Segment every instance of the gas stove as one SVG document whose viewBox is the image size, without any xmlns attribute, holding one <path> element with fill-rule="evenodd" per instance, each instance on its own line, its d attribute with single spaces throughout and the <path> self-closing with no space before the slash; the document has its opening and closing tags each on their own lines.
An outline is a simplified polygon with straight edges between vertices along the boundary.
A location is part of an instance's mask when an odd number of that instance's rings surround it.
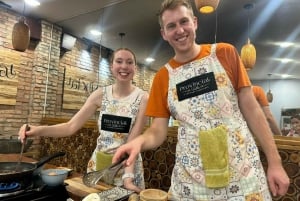
<svg viewBox="0 0 300 201">
<path fill-rule="evenodd" d="M 0 200 L 3 201 L 55 201 L 66 201 L 69 197 L 68 193 L 66 189 L 65 185 L 55 186 L 56 187 L 48 186 L 43 183 L 39 176 L 35 176 L 32 181 L 31 184 L 25 187 L 15 182 L 9 184 L 0 182 Z"/>
</svg>

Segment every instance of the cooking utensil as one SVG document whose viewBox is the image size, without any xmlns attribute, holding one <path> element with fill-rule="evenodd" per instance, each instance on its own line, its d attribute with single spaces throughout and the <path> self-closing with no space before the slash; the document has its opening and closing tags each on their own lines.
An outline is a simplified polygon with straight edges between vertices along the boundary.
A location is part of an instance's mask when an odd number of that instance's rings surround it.
<svg viewBox="0 0 300 201">
<path fill-rule="evenodd" d="M 113 180 L 116 174 L 121 168 L 123 166 L 123 162 L 127 159 L 128 159 L 128 155 L 126 154 L 118 161 L 112 164 L 106 168 L 102 169 L 103 170 L 89 172 L 84 174 L 83 179 L 83 183 L 88 186 L 90 187 L 94 187 L 101 178 L 103 178 L 103 181 L 108 184 L 113 184 Z"/>
<path fill-rule="evenodd" d="M 27 138 L 25 133 L 25 137 L 23 142 L 21 142 L 21 150 L 18 162 L 16 166 L 15 171 L 19 171 L 18 170 L 20 167 L 20 163 L 22 160 L 23 153 L 25 145 L 27 142 Z M 29 130 L 31 128 L 27 125 L 29 124 L 26 124 L 25 131 L 25 132 Z"/>
<path fill-rule="evenodd" d="M 59 152 L 52 155 L 45 157 L 38 162 L 36 163 L 20 162 L 20 167 L 16 173 L 15 169 L 17 162 L 0 162 L 0 179 L 1 183 L 10 183 L 15 182 L 19 183 L 23 186 L 27 186 L 31 183 L 35 170 L 39 167 L 43 165 L 52 159 L 57 157 L 60 156 L 64 156 L 66 152 Z"/>
</svg>

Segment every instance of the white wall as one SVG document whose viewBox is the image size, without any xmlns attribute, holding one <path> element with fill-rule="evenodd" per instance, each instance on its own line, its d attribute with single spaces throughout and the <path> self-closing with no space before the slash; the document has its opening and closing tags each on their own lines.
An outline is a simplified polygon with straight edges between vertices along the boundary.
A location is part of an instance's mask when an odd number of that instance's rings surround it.
<svg viewBox="0 0 300 201">
<path fill-rule="evenodd" d="M 281 112 L 282 108 L 300 108 L 300 80 L 294 79 L 292 80 L 270 80 L 270 87 L 271 91 L 273 94 L 273 102 L 269 104 L 272 112 L 275 117 L 278 124 L 280 127 Z M 261 86 L 265 91 L 267 93 L 269 89 L 269 84 L 268 80 L 259 81 L 257 80 L 252 80 L 252 84 Z"/>
</svg>

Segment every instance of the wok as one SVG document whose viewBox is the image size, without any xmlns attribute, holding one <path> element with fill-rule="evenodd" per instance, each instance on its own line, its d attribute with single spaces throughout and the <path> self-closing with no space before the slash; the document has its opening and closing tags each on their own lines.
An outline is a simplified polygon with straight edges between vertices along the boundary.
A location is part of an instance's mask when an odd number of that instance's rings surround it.
<svg viewBox="0 0 300 201">
<path fill-rule="evenodd" d="M 0 182 L 3 183 L 10 183 L 15 182 L 19 183 L 23 186 L 26 186 L 32 182 L 32 177 L 34 176 L 34 172 L 40 167 L 52 159 L 60 156 L 64 156 L 66 152 L 58 152 L 54 154 L 43 158 L 39 161 L 36 163 L 21 162 L 17 171 L 15 170 L 18 162 L 0 162 Z"/>
</svg>

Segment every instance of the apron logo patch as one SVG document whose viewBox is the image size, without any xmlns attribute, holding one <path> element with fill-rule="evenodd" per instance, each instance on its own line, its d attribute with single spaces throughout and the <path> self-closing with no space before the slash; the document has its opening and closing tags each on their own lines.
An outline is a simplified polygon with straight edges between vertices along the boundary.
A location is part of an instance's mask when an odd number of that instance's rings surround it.
<svg viewBox="0 0 300 201">
<path fill-rule="evenodd" d="M 194 77 L 183 82 L 177 84 L 176 87 L 178 98 L 179 101 L 189 98 L 204 94 L 209 92 L 217 90 L 217 86 L 214 74 L 215 73 L 211 72 L 209 73 L 203 74 L 199 76 Z"/>
<path fill-rule="evenodd" d="M 101 130 L 111 131 L 112 132 L 125 133 L 129 133 L 131 122 L 132 119 L 128 117 L 117 116 L 115 115 L 104 114 L 102 115 L 101 124 Z"/>
</svg>

